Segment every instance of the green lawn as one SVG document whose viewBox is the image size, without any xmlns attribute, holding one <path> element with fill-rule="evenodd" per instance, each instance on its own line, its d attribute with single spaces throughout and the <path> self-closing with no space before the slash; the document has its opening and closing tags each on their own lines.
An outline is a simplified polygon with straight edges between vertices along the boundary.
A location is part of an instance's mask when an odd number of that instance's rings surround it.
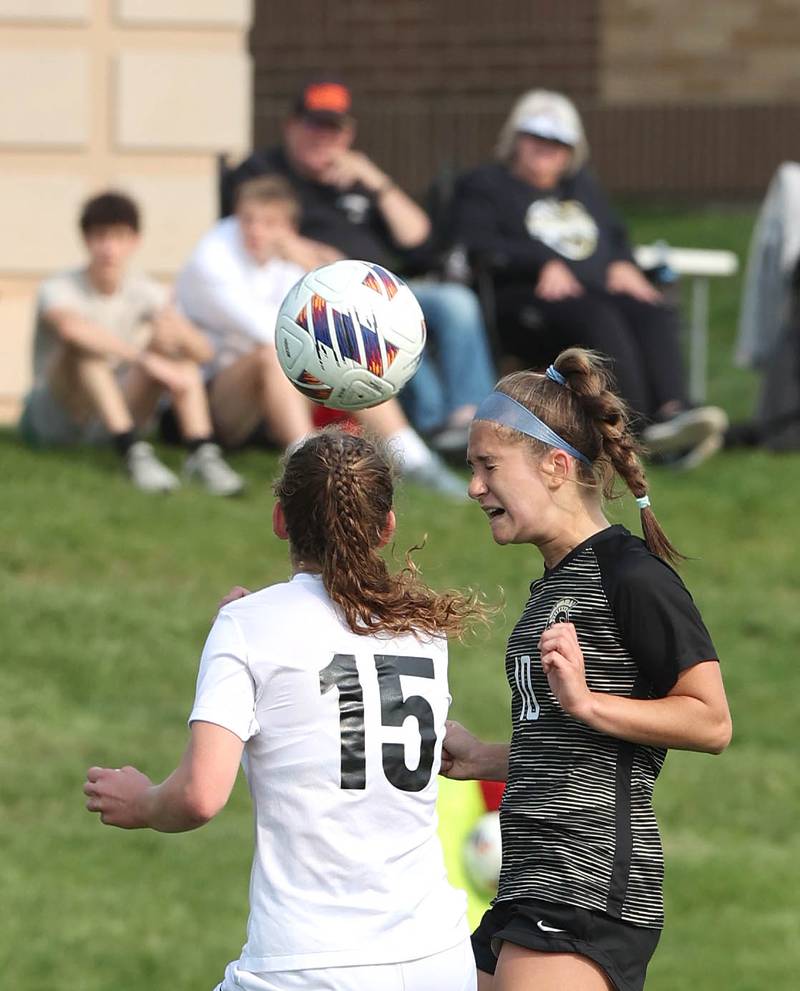
<svg viewBox="0 0 800 991">
<path fill-rule="evenodd" d="M 0 859 L 5 893 L 0 955 L 5 985 L 23 991 L 146 991 L 211 989 L 243 942 L 251 837 L 248 798 L 240 782 L 225 813 L 197 833 L 175 836 L 107 830 L 83 810 L 82 778 L 89 763 L 136 763 L 154 777 L 168 773 L 184 744 L 197 660 L 218 596 L 234 583 L 261 585 L 286 577 L 285 546 L 271 538 L 269 484 L 277 464 L 273 456 L 251 451 L 233 460 L 251 483 L 244 499 L 221 503 L 191 488 L 161 500 L 130 489 L 110 453 L 31 453 L 0 433 L 0 589 L 5 647 L 0 672 Z M 796 647 L 800 634 L 797 497 L 800 486 L 800 458 L 745 452 L 725 454 L 690 475 L 652 472 L 654 508 L 676 544 L 693 558 L 682 569 L 719 646 L 734 715 L 735 741 L 723 757 L 672 753 L 656 792 L 667 855 L 667 927 L 651 970 L 648 990 L 757 991 L 795 988 L 800 967 L 800 845 L 796 734 L 800 716 Z M 427 532 L 429 542 L 419 557 L 428 581 L 438 586 L 476 584 L 507 605 L 490 634 L 452 650 L 454 714 L 477 730 L 501 738 L 507 731 L 507 693 L 502 670 L 503 641 L 540 563 L 533 548 L 495 549 L 483 519 L 472 506 L 448 506 L 427 492 L 410 488 L 401 492 L 397 554 Z M 753 212 L 636 212 L 631 216 L 636 240 L 665 237 L 675 245 L 746 248 Z M 740 417 L 752 406 L 755 382 L 729 362 L 736 321 L 738 279 L 712 288 L 711 396 Z M 611 518 L 636 526 L 629 498 L 610 505 Z"/>
</svg>

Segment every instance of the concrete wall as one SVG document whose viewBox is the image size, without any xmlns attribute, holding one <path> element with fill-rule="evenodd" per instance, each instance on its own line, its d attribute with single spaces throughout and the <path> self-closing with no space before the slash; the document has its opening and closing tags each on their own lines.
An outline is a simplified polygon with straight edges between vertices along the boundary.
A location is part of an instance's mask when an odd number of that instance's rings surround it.
<svg viewBox="0 0 800 991">
<path fill-rule="evenodd" d="M 143 247 L 137 264 L 161 278 L 170 280 L 199 236 L 217 217 L 216 157 L 219 152 L 239 156 L 250 148 L 251 70 L 246 41 L 252 15 L 251 0 L 0 0 L 0 193 L 3 210 L 0 243 L 0 419 L 13 418 L 29 380 L 29 355 L 33 294 L 40 279 L 55 270 L 81 263 L 82 253 L 75 223 L 83 199 L 110 186 L 129 192 L 141 203 L 144 222 Z"/>
</svg>

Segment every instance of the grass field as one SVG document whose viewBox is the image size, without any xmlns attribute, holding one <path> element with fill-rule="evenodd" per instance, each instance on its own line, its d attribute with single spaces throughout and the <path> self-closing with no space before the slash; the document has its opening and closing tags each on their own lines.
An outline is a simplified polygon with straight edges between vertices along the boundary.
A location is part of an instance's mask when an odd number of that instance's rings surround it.
<svg viewBox="0 0 800 991">
<path fill-rule="evenodd" d="M 244 499 L 222 503 L 190 488 L 164 500 L 138 494 L 121 478 L 111 453 L 30 453 L 8 432 L 0 434 L 0 587 L 4 635 L 0 679 L 0 864 L 5 898 L 0 938 L 0 962 L 5 986 L 23 991 L 197 991 L 212 987 L 243 942 L 251 839 L 250 803 L 240 781 L 226 811 L 200 832 L 175 836 L 107 830 L 84 811 L 81 785 L 87 765 L 135 763 L 156 778 L 170 771 L 184 744 L 197 660 L 218 596 L 234 583 L 260 586 L 287 576 L 286 547 L 270 537 L 268 488 L 277 459 L 252 451 L 234 459 L 251 484 Z M 800 708 L 796 653 L 800 633 L 797 494 L 800 490 L 800 458 L 743 452 L 726 454 L 688 476 L 652 472 L 654 508 L 677 545 L 693 557 L 682 570 L 718 643 L 734 716 L 735 740 L 723 757 L 671 753 L 656 792 L 667 857 L 667 927 L 652 967 L 648 991 L 791 991 L 800 971 L 800 851 L 797 730 Z M 507 732 L 507 693 L 502 670 L 503 640 L 541 563 L 533 548 L 494 548 L 484 520 L 472 506 L 446 506 L 430 493 L 410 488 L 400 493 L 399 551 L 427 533 L 430 540 L 419 558 L 428 581 L 438 586 L 475 583 L 508 605 L 490 635 L 451 650 L 454 714 L 480 732 L 501 739 Z M 671 211 L 631 214 L 637 240 L 665 237 L 673 244 L 734 248 L 743 256 L 752 220 L 751 210 Z M 729 361 L 738 302 L 737 279 L 712 289 L 711 396 L 739 417 L 751 410 L 755 383 Z M 611 518 L 636 526 L 629 498 L 609 506 Z"/>
</svg>

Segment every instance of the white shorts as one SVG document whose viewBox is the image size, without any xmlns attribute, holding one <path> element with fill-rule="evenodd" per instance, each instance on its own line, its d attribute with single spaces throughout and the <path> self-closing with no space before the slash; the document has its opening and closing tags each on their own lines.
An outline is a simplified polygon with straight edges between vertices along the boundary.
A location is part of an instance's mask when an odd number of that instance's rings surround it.
<svg viewBox="0 0 800 991">
<path fill-rule="evenodd" d="M 454 947 L 431 956 L 394 964 L 353 966 L 263 973 L 253 973 L 239 969 L 235 962 L 228 965 L 223 982 L 216 987 L 214 991 L 476 991 L 477 985 L 476 969 L 470 939 L 466 938 Z"/>
</svg>

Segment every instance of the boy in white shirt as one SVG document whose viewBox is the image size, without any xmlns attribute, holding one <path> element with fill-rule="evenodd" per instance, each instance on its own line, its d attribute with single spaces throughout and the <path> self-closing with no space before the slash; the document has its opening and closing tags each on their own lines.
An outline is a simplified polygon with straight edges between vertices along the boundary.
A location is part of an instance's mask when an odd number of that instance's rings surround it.
<svg viewBox="0 0 800 991">
<path fill-rule="evenodd" d="M 208 367 L 210 408 L 216 430 L 224 445 L 243 445 L 262 421 L 274 442 L 288 448 L 314 431 L 311 403 L 292 386 L 280 367 L 273 342 L 277 312 L 286 294 L 308 269 L 320 263 L 319 246 L 297 234 L 298 204 L 289 184 L 280 177 L 264 177 L 248 181 L 238 188 L 234 214 L 218 222 L 199 242 L 177 282 L 177 298 L 184 313 L 206 332 L 214 347 L 214 355 Z M 464 486 L 429 449 L 409 425 L 398 402 L 393 400 L 355 414 L 359 422 L 390 443 L 400 457 L 406 477 L 456 498 L 464 499 Z M 331 250 L 331 262 L 340 256 Z"/>
</svg>

